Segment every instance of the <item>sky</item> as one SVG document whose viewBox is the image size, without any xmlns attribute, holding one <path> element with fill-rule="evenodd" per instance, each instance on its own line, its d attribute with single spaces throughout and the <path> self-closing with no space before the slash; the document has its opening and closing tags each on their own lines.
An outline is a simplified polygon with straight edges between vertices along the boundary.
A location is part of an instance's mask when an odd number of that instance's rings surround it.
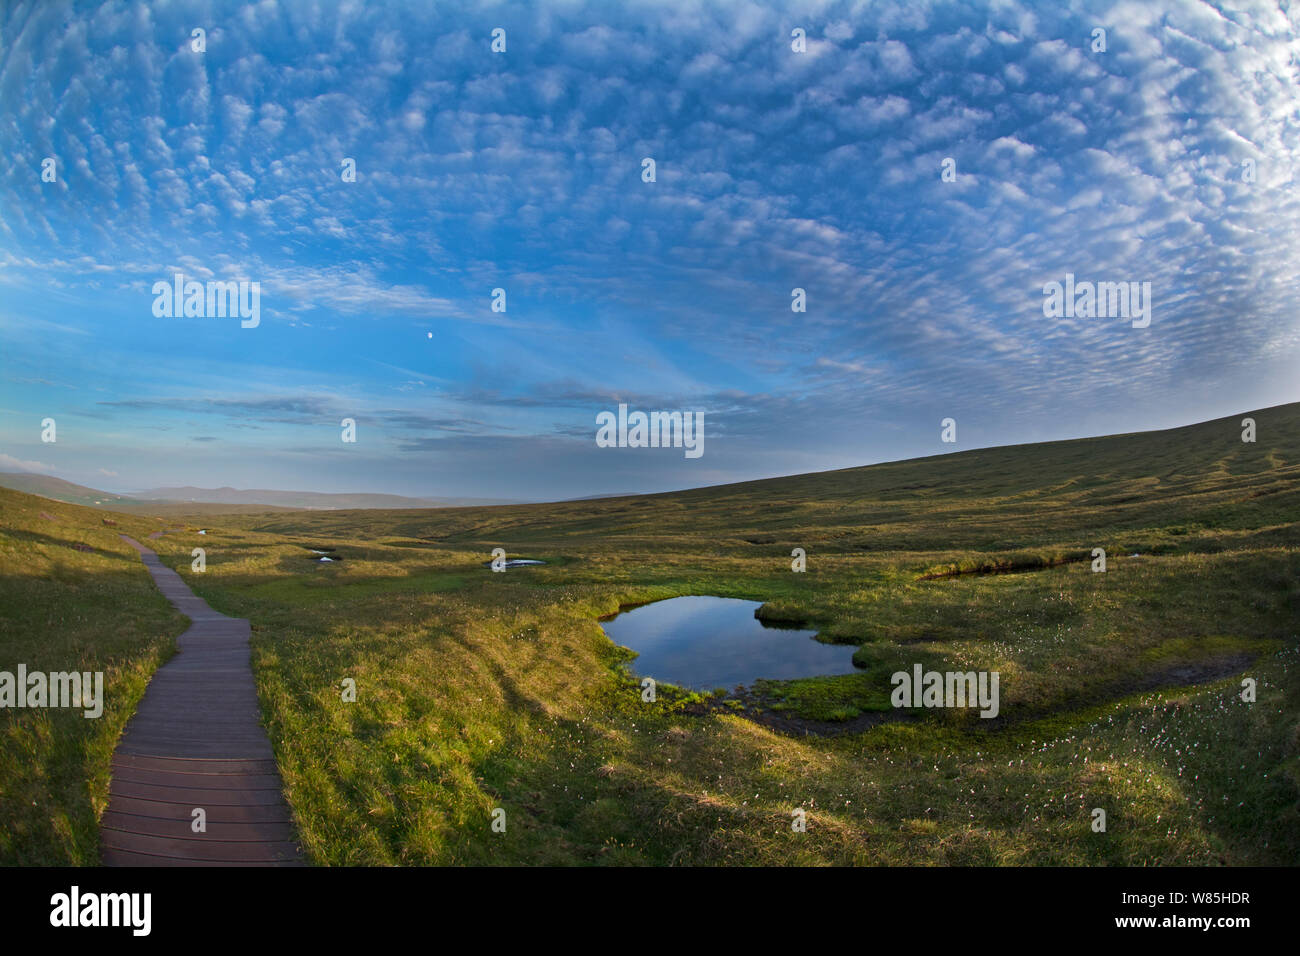
<svg viewBox="0 0 1300 956">
<path fill-rule="evenodd" d="M 1008 444 L 1166 428 L 1300 399 L 1300 202 L 1294 176 L 1300 143 L 1300 15 L 1263 2 L 706 2 L 394 4 L 268 0 L 261 3 L 16 3 L 0 11 L 0 468 L 45 473 L 118 493 L 179 484 L 537 500 L 669 490 Z M 596 417 L 622 404 L 634 410 L 703 413 L 703 450 L 600 446 Z M 155 288 L 180 273 L 188 280 L 258 282 L 259 324 L 223 315 L 159 315 Z M 1149 325 L 1112 315 L 1046 315 L 1044 287 L 1075 281 L 1151 283 Z"/>
</svg>

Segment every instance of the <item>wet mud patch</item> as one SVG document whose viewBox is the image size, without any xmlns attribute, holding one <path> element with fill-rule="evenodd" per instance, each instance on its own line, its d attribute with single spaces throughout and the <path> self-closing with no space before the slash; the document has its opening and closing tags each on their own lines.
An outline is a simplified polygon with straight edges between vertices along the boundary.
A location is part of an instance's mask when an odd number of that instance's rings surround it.
<svg viewBox="0 0 1300 956">
<path fill-rule="evenodd" d="M 1025 559 L 995 559 L 980 562 L 971 566 L 961 565 L 952 565 L 937 567 L 919 576 L 917 580 L 936 580 L 973 575 L 1016 574 L 1047 570 L 1065 565 L 1091 560 L 1090 556 L 1073 555 L 1044 559 L 1035 558 Z"/>
<path fill-rule="evenodd" d="M 1132 683 L 1129 692 L 1139 692 L 1206 683 L 1225 678 L 1241 672 L 1259 656 L 1250 652 L 1236 652 L 1218 655 L 1194 662 L 1181 662 L 1144 675 Z"/>
<path fill-rule="evenodd" d="M 1057 707 L 1038 708 L 1017 713 L 1006 713 L 977 723 L 994 730 L 1010 725 L 1082 711 L 1117 702 L 1137 694 L 1155 691 L 1169 691 L 1205 685 L 1237 675 L 1261 656 L 1261 652 L 1235 651 L 1207 656 L 1195 661 L 1181 661 L 1154 669 L 1140 675 L 1125 678 Z"/>
</svg>

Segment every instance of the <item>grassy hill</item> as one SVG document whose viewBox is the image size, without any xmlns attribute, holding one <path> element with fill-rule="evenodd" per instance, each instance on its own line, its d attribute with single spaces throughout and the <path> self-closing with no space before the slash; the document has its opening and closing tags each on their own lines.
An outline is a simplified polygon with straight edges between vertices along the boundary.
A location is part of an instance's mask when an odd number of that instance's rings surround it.
<svg viewBox="0 0 1300 956">
<path fill-rule="evenodd" d="M 647 538 L 682 534 L 750 544 L 749 537 L 803 536 L 838 551 L 1026 546 L 1058 542 L 1064 533 L 1085 538 L 1102 531 L 1202 527 L 1224 530 L 1237 523 L 1250 527 L 1294 515 L 1300 459 L 1300 403 L 1164 431 L 984 449 L 848 469 L 654 495 L 456 511 L 438 515 L 435 523 L 418 513 L 387 515 L 375 530 L 417 536 L 434 531 L 453 540 L 485 540 L 501 532 L 522 541 L 615 534 Z M 302 523 L 292 515 L 255 525 L 265 530 L 351 528 L 357 517 L 343 514 Z M 1241 442 L 1241 418 L 1254 417 L 1259 438 L 1254 445 Z"/>
<path fill-rule="evenodd" d="M 131 505 L 135 500 L 128 496 L 119 495 L 80 485 L 51 476 L 18 472 L 0 472 L 0 487 L 6 488 L 65 502 L 90 506 L 110 503 Z"/>
<path fill-rule="evenodd" d="M 653 496 L 486 508 L 232 515 L 170 533 L 153 544 L 217 610 L 252 619 L 258 689 L 294 811 L 310 855 L 319 863 L 1108 864 L 1300 863 L 1300 405 L 1288 405 L 1167 431 L 995 449 Z M 762 600 L 765 618 L 809 623 L 824 639 L 856 646 L 857 673 L 698 695 L 667 688 L 649 705 L 596 620 L 623 605 L 691 593 Z M 985 722 L 962 710 L 896 711 L 888 703 L 889 675 L 917 663 L 936 670 L 997 670 L 1001 675 L 1001 716 Z M 496 546 L 548 564 L 494 575 L 483 564 Z M 206 573 L 190 571 L 189 550 L 201 543 L 209 553 Z M 306 546 L 333 546 L 343 561 L 319 565 Z M 1254 417 L 1259 441 L 1242 443 L 1240 419 Z M 507 834 L 490 831 L 493 809 L 507 810 Z M 794 547 L 808 552 L 807 573 L 790 571 Z M 355 678 L 358 701 L 343 703 L 338 685 Z M 1106 549 L 1106 573 L 1091 571 L 1092 549 Z M 1257 701 L 1240 699 L 1243 677 L 1257 681 Z M 807 812 L 808 832 L 790 829 L 794 808 Z M 1096 808 L 1108 811 L 1105 834 L 1090 827 Z"/>
</svg>

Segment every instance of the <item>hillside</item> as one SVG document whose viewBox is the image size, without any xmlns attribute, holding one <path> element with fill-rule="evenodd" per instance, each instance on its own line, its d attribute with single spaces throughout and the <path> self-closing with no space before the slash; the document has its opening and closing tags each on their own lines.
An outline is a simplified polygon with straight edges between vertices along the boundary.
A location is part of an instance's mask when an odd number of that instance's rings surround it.
<svg viewBox="0 0 1300 956">
<path fill-rule="evenodd" d="M 1064 539 L 1080 547 L 1096 536 L 1143 530 L 1135 541 L 1218 531 L 1287 536 L 1280 528 L 1300 516 L 1300 402 L 1168 430 L 974 450 L 918 459 L 661 494 L 491 508 L 468 508 L 432 515 L 416 512 L 371 514 L 360 532 L 367 537 L 402 536 L 450 541 L 577 542 L 592 536 L 629 538 L 650 545 L 663 536 L 705 537 L 714 546 L 814 543 L 833 552 L 1037 547 Z M 329 516 L 282 515 L 247 524 L 266 531 L 353 529 L 357 517 L 343 513 Z M 1247 416 L 1256 420 L 1257 442 L 1242 443 L 1240 421 Z"/>
<path fill-rule="evenodd" d="M 134 504 L 136 499 L 80 485 L 51 476 L 19 472 L 0 472 L 0 488 L 6 488 L 69 503 L 91 506 L 112 504 L 129 506 Z"/>
</svg>

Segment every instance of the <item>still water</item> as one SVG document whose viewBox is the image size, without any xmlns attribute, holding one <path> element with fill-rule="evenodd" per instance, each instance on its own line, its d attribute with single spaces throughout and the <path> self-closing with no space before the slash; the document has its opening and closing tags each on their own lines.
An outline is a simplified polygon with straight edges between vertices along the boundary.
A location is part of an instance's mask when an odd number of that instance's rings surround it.
<svg viewBox="0 0 1300 956">
<path fill-rule="evenodd" d="M 823 644 L 812 639 L 815 631 L 766 626 L 753 616 L 760 602 L 704 596 L 687 596 L 655 602 L 622 613 L 601 624 L 610 639 L 639 653 L 630 666 L 637 675 L 704 692 L 719 687 L 731 689 L 740 684 L 748 685 L 758 678 L 784 679 L 852 673 L 854 646 Z"/>
</svg>

